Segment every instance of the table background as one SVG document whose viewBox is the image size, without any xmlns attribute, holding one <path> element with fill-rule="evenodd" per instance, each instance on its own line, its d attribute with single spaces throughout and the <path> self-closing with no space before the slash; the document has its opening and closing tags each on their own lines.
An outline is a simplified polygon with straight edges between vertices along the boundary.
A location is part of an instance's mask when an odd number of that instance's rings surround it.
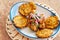
<svg viewBox="0 0 60 40">
<path fill-rule="evenodd" d="M 6 27 L 5 23 L 6 25 L 6 20 L 10 10 L 11 6 L 17 2 L 22 1 L 26 1 L 39 2 L 40 3 L 49 5 L 51 7 L 60 15 L 60 0 L 0 0 L 0 40 L 11 40 L 6 31 Z M 60 32 L 55 39 L 53 40 L 60 40 Z"/>
</svg>

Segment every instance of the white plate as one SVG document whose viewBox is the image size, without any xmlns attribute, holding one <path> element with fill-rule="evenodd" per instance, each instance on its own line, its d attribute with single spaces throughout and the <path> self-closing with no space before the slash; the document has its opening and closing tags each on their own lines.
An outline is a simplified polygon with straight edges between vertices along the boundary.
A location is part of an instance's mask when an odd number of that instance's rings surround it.
<svg viewBox="0 0 60 40">
<path fill-rule="evenodd" d="M 59 18 L 58 14 L 52 8 L 48 7 L 46 5 L 38 4 L 38 3 L 36 3 L 37 9 L 36 9 L 37 13 L 44 13 L 45 14 L 45 17 L 51 16 L 52 14 L 53 16 L 56 15 Z M 37 37 L 38 37 L 35 35 L 35 32 L 32 31 L 32 30 L 29 29 L 28 27 L 21 29 L 20 28 L 16 28 L 19 33 L 21 33 L 23 35 L 29 38 L 33 38 L 33 39 L 42 39 Z M 19 15 L 19 13 L 18 13 L 18 9 L 20 5 L 22 5 L 23 3 L 26 3 L 26 2 L 19 2 L 13 5 L 11 8 L 11 10 L 10 10 L 10 20 L 12 21 L 13 19 L 16 15 Z M 58 25 L 58 27 L 56 29 L 55 28 L 53 34 L 51 35 L 51 37 L 48 38 L 52 38 L 55 37 L 56 35 L 59 31 L 60 30 L 60 25 Z M 60 19 L 59 19 L 60 20 Z"/>
</svg>

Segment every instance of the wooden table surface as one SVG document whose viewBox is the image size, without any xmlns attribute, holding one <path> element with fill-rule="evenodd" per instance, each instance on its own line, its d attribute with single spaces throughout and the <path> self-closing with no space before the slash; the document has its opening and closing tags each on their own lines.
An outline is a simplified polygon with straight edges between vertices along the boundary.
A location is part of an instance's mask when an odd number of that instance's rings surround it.
<svg viewBox="0 0 60 40">
<path fill-rule="evenodd" d="M 9 13 L 11 6 L 17 2 L 22 1 L 28 1 L 39 2 L 40 3 L 49 5 L 51 7 L 60 15 L 60 0 L 0 0 L 0 40 L 11 40 L 6 31 L 6 24 L 5 26 L 6 22 L 7 16 Z M 60 34 L 58 34 L 56 38 L 53 40 L 60 40 Z"/>
</svg>

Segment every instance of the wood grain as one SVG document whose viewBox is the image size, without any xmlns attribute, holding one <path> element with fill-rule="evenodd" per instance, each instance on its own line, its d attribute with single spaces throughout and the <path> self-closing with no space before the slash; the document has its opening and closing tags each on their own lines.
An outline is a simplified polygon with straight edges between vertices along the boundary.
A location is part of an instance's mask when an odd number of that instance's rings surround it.
<svg viewBox="0 0 60 40">
<path fill-rule="evenodd" d="M 5 26 L 6 22 L 7 16 L 9 13 L 11 6 L 17 2 L 22 1 L 26 1 L 39 2 L 40 3 L 49 5 L 51 7 L 60 15 L 60 0 L 0 0 L 0 40 L 11 40 L 9 36 L 7 35 L 6 28 L 6 24 Z M 60 34 L 58 34 L 56 38 L 53 40 L 60 40 Z"/>
</svg>

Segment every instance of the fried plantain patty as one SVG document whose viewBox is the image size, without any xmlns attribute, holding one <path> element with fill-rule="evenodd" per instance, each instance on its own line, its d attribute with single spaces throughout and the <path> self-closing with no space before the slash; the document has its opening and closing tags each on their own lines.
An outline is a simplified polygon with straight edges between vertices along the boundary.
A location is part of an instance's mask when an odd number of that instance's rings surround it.
<svg viewBox="0 0 60 40">
<path fill-rule="evenodd" d="M 34 12 L 32 11 L 36 9 L 36 8 L 35 4 L 31 2 L 27 2 L 29 3 L 22 4 L 19 8 L 18 12 L 23 15 L 26 16 L 30 14 L 32 12 Z"/>
<path fill-rule="evenodd" d="M 59 23 L 58 20 L 57 16 L 51 16 L 47 18 L 45 22 L 46 24 L 46 28 L 50 28 L 53 29 L 57 27 Z"/>
<path fill-rule="evenodd" d="M 21 16 L 15 16 L 13 20 L 14 23 L 16 27 L 20 28 L 24 28 L 27 24 L 27 19 L 25 17 Z"/>
<path fill-rule="evenodd" d="M 41 29 L 43 30 L 38 30 L 36 33 L 37 37 L 44 38 L 50 37 L 53 32 L 51 29 Z"/>
</svg>

